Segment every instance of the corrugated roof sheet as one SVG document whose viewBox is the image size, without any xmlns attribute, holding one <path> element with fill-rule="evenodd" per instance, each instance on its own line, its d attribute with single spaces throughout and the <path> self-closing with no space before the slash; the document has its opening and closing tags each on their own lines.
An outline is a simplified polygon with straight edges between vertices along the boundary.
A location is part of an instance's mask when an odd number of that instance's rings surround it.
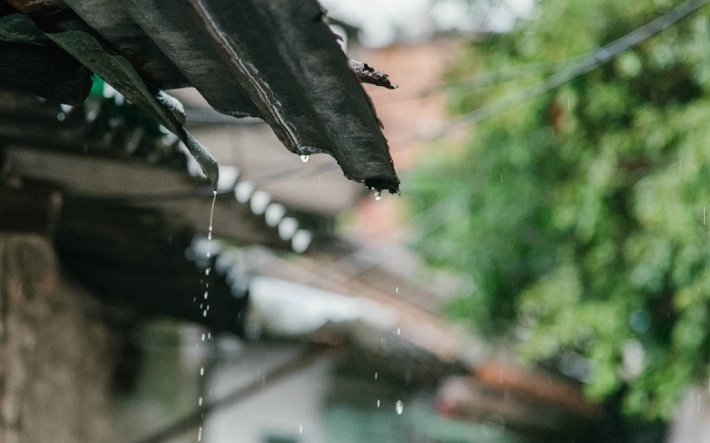
<svg viewBox="0 0 710 443">
<path fill-rule="evenodd" d="M 21 14 L 14 14 L 6 5 L 0 8 L 0 40 L 45 47 L 58 53 L 66 52 L 102 78 L 183 140 L 213 183 L 217 182 L 217 168 L 213 158 L 183 129 L 180 108 L 160 89 L 191 85 L 201 92 L 215 109 L 228 114 L 258 116 L 266 121 L 289 150 L 301 156 L 324 152 L 334 157 L 347 177 L 373 188 L 398 192 L 399 184 L 386 141 L 371 103 L 352 68 L 363 64 L 350 65 L 323 17 L 323 11 L 317 1 L 265 0 L 186 0 L 170 2 L 155 0 L 4 0 Z M 12 66 L 0 66 L 0 70 L 12 72 Z M 359 73 L 372 75 L 376 70 Z M 382 85 L 390 84 L 385 76 Z"/>
</svg>

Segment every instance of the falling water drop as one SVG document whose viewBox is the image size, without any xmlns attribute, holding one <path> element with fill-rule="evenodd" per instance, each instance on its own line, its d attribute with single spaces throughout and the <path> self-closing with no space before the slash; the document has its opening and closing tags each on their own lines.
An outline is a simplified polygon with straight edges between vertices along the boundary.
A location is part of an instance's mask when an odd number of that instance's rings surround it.
<svg viewBox="0 0 710 443">
<path fill-rule="evenodd" d="M 213 197 L 211 205 L 210 214 L 210 218 L 208 230 L 208 240 L 212 240 L 213 224 L 213 219 L 214 211 L 217 195 L 217 190 L 213 190 Z"/>
<path fill-rule="evenodd" d="M 375 193 L 375 200 L 380 201 L 382 197 L 382 191 L 380 190 L 376 190 Z"/>
<path fill-rule="evenodd" d="M 205 333 L 202 333 L 201 340 L 202 341 L 204 342 L 205 340 Z"/>
<path fill-rule="evenodd" d="M 396 411 L 398 415 L 401 415 L 403 412 L 403 408 L 404 406 L 402 401 L 400 400 L 399 399 L 396 403 Z"/>
<path fill-rule="evenodd" d="M 208 291 L 205 291 L 204 294 L 204 298 L 205 300 L 208 299 Z"/>
<path fill-rule="evenodd" d="M 208 267 L 205 271 L 205 275 L 209 276 L 207 275 L 209 275 L 211 271 L 211 267 Z"/>
<path fill-rule="evenodd" d="M 401 329 L 399 328 L 397 328 L 397 335 L 401 335 Z"/>
<path fill-rule="evenodd" d="M 207 310 L 205 310 L 207 309 L 203 310 L 203 317 L 206 317 L 207 315 Z"/>
<path fill-rule="evenodd" d="M 308 162 L 308 161 L 310 157 L 309 155 L 301 155 L 300 157 L 303 163 L 304 161 L 304 163 Z"/>
<path fill-rule="evenodd" d="M 302 434 L 303 432 L 303 425 L 301 425 L 303 424 L 299 425 L 299 434 Z"/>
<path fill-rule="evenodd" d="M 396 287 L 395 289 L 395 293 L 398 293 L 399 291 L 399 287 Z"/>
<path fill-rule="evenodd" d="M 200 376 L 204 376 L 204 367 L 201 367 L 200 372 Z"/>
<path fill-rule="evenodd" d="M 381 403 L 379 399 L 377 401 L 377 408 L 380 408 L 380 403 Z"/>
<path fill-rule="evenodd" d="M 375 381 L 376 380 L 378 379 L 378 374 L 379 373 L 375 372 L 374 377 Z"/>
<path fill-rule="evenodd" d="M 200 442 L 202 438 L 202 429 L 203 429 L 201 425 L 198 432 L 198 442 Z"/>
<path fill-rule="evenodd" d="M 198 400 L 198 406 L 202 406 L 203 401 L 203 397 L 201 395 Z"/>
</svg>

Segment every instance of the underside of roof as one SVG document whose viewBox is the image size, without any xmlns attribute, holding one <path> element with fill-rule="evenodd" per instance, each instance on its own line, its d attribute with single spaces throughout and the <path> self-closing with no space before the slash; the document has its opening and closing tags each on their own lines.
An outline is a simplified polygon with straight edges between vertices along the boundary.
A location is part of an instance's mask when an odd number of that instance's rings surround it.
<svg viewBox="0 0 710 443">
<path fill-rule="evenodd" d="M 217 163 L 182 126 L 184 119 L 180 104 L 162 90 L 194 86 L 216 110 L 233 116 L 255 116 L 265 120 L 288 149 L 300 156 L 326 152 L 334 157 L 347 177 L 375 189 L 397 193 L 399 184 L 385 139 L 371 102 L 361 85 L 362 81 L 393 87 L 385 75 L 362 63 L 348 60 L 324 19 L 324 13 L 317 1 L 265 0 L 184 0 L 167 2 L 156 0 L 0 0 L 0 88 L 30 91 L 50 100 L 70 104 L 80 104 L 89 93 L 92 73 L 97 74 L 182 140 L 215 187 L 218 179 Z"/>
</svg>

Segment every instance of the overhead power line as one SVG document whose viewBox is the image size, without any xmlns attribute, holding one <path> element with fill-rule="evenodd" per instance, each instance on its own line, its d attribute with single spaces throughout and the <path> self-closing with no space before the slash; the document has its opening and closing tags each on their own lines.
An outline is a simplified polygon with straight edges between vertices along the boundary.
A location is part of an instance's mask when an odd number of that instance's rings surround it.
<svg viewBox="0 0 710 443">
<path fill-rule="evenodd" d="M 426 133 L 416 133 L 396 141 L 425 140 L 432 140 L 443 136 L 463 126 L 477 123 L 553 90 L 585 74 L 610 61 L 620 53 L 633 47 L 677 22 L 707 4 L 710 0 L 688 0 L 650 22 L 642 26 L 609 44 L 590 52 L 579 61 L 573 64 L 569 68 L 552 75 L 543 80 L 528 87 L 523 88 L 499 100 L 462 115 L 450 122 L 433 131 Z"/>
<path fill-rule="evenodd" d="M 445 81 L 422 88 L 415 92 L 397 99 L 377 104 L 380 106 L 394 104 L 412 100 L 420 100 L 432 95 L 444 92 L 448 89 L 454 89 L 458 91 L 466 91 L 480 89 L 532 76 L 547 75 L 572 68 L 574 64 L 582 59 L 584 55 L 571 57 L 552 61 L 532 63 L 508 67 L 493 71 L 489 71 L 448 81 Z"/>
</svg>

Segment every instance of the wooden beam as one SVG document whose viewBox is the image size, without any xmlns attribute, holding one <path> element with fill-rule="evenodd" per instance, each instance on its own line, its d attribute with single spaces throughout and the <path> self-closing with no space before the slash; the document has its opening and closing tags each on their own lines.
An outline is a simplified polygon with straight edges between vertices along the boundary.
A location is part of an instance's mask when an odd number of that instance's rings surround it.
<svg viewBox="0 0 710 443">
<path fill-rule="evenodd" d="M 157 209 L 173 217 L 178 217 L 191 222 L 200 232 L 206 233 L 209 225 L 209 217 L 212 198 L 211 191 L 204 180 L 189 176 L 183 169 L 166 166 L 153 166 L 136 159 L 116 159 L 13 147 L 7 147 L 6 152 L 18 173 L 31 179 L 57 183 L 72 191 L 73 200 L 78 201 L 78 195 L 84 201 L 82 210 L 75 205 L 72 210 L 80 210 L 90 221 L 93 217 L 91 207 L 98 207 L 103 203 L 118 203 L 146 209 Z M 280 238 L 277 228 L 268 226 L 262 217 L 254 215 L 247 204 L 237 202 L 232 192 L 218 196 L 214 214 L 214 235 L 242 244 L 254 244 L 283 249 L 290 249 L 290 242 Z"/>
</svg>

